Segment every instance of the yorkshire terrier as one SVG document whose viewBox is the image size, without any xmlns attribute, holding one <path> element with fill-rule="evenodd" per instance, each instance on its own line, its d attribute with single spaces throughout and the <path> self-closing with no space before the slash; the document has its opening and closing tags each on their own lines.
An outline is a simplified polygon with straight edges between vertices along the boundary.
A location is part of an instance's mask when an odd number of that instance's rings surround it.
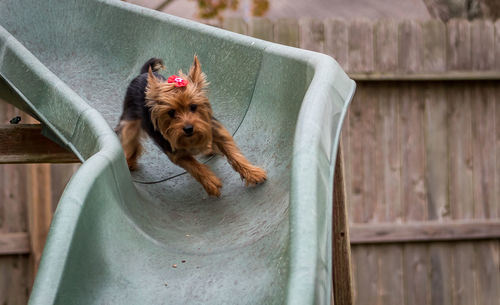
<svg viewBox="0 0 500 305">
<path fill-rule="evenodd" d="M 141 142 L 145 131 L 163 151 L 173 163 L 183 168 L 193 176 L 204 188 L 209 195 L 219 197 L 222 186 L 220 179 L 205 165 L 195 159 L 196 155 L 224 154 L 232 168 L 240 174 L 241 178 L 245 180 L 247 186 L 262 183 L 266 180 L 266 172 L 262 169 L 251 164 L 240 151 L 229 132 L 213 115 L 211 105 L 207 96 L 208 83 L 196 55 L 188 76 L 179 71 L 179 75 L 173 75 L 166 79 L 156 72 L 164 68 L 163 61 L 153 57 L 145 63 L 141 69 L 141 74 L 131 81 L 126 92 L 120 121 L 116 129 L 124 151 L 129 169 L 133 170 L 137 169 L 137 161 L 143 150 Z"/>
</svg>

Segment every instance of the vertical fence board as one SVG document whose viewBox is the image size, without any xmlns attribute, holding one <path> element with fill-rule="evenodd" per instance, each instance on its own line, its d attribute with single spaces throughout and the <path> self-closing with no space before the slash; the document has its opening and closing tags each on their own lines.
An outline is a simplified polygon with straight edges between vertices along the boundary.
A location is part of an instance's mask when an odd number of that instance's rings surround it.
<svg viewBox="0 0 500 305">
<path fill-rule="evenodd" d="M 4 177 L 4 183 L 2 187 L 3 197 L 2 204 L 4 212 L 1 231 L 6 232 L 27 232 L 26 202 L 27 198 L 26 175 L 26 166 L 22 165 L 13 165 L 9 164 L 7 165 L 2 165 L 2 174 Z"/>
<path fill-rule="evenodd" d="M 433 220 L 445 218 L 449 214 L 448 197 L 448 146 L 446 145 L 448 136 L 447 129 L 447 102 L 443 83 L 434 84 L 426 84 L 420 87 L 424 92 L 425 106 L 425 123 L 426 183 L 428 194 L 427 198 L 428 206 L 428 219 Z M 419 49 L 421 64 L 425 71 L 444 71 L 446 68 L 446 60 L 445 27 L 441 22 L 429 21 L 421 24 L 422 28 L 423 42 Z"/>
<path fill-rule="evenodd" d="M 477 19 L 479 20 L 474 20 L 471 24 L 471 43 L 472 47 L 471 50 L 472 70 L 490 70 L 494 67 L 495 63 L 495 42 L 494 25 L 491 21 L 487 20 L 481 20 Z"/>
<path fill-rule="evenodd" d="M 493 87 L 482 85 L 476 83 L 471 87 L 472 97 L 472 133 L 473 137 L 472 148 L 473 188 L 474 214 L 475 218 L 492 218 L 497 217 L 497 206 L 494 189 L 495 181 L 496 156 L 493 152 L 495 151 L 495 133 L 491 131 L 495 130 L 495 104 Z"/>
<path fill-rule="evenodd" d="M 350 108 L 349 129 L 349 150 L 351 154 L 350 160 L 351 162 L 350 183 L 346 184 L 351 186 L 348 190 L 350 202 L 349 211 L 351 223 L 359 223 L 363 222 L 363 182 L 364 178 L 363 163 L 363 146 L 361 140 L 363 136 L 363 123 L 365 114 L 363 111 L 363 106 L 362 102 L 365 97 L 364 89 L 356 93 L 352 101 Z"/>
<path fill-rule="evenodd" d="M 353 101 L 350 116 L 350 132 L 351 170 L 351 186 L 352 192 L 351 201 L 351 213 L 353 222 L 368 222 L 374 215 L 375 204 L 371 203 L 368 198 L 376 198 L 377 190 L 377 180 L 374 175 L 377 162 L 375 152 L 378 144 L 375 124 L 376 120 L 378 99 L 373 95 L 373 85 L 367 85 L 365 84 L 362 91 L 357 95 Z"/>
<path fill-rule="evenodd" d="M 226 18 L 224 19 L 222 27 L 230 31 L 246 35 L 248 32 L 247 23 L 241 18 L 233 18 L 229 17 L 231 18 Z"/>
<path fill-rule="evenodd" d="M 421 221 L 427 219 L 427 209 L 425 199 L 425 175 L 424 171 L 425 165 L 424 130 L 423 126 L 425 106 L 423 96 L 415 87 L 406 83 L 401 86 L 400 124 L 401 162 L 401 195 L 403 206 L 403 216 L 405 221 Z M 429 268 L 428 249 L 426 245 L 419 245 L 405 244 L 403 248 L 403 264 L 406 301 L 406 305 L 419 304 L 428 304 L 429 298 L 429 287 L 428 272 Z M 398 47 L 399 51 L 398 66 L 398 71 L 413 72 L 418 71 L 421 60 L 420 56 L 421 30 L 418 24 L 414 22 L 404 22 L 399 25 L 398 34 Z"/>
<path fill-rule="evenodd" d="M 494 153 L 496 157 L 495 174 L 495 183 L 494 187 L 495 191 L 495 201 L 497 204 L 497 214 L 500 219 L 500 158 L 500 104 L 499 106 L 500 100 L 500 86 L 498 81 L 493 83 L 493 94 L 495 106 L 495 149 Z"/>
<path fill-rule="evenodd" d="M 449 85 L 448 96 L 448 102 L 449 114 L 448 129 L 449 133 L 448 144 L 450 153 L 449 174 L 450 180 L 449 190 L 452 215 L 453 219 L 472 219 L 474 213 L 472 179 L 472 125 L 470 91 L 464 87 L 462 83 L 457 83 Z M 475 297 L 476 293 L 474 284 L 476 275 L 475 262 L 475 254 L 473 244 L 469 243 L 458 243 L 454 248 L 452 262 L 453 262 L 454 284 L 454 300 L 456 305 L 475 304 Z"/>
<path fill-rule="evenodd" d="M 286 45 L 294 47 L 299 47 L 299 27 L 297 19 L 285 18 L 282 19 L 278 19 L 275 24 L 274 29 L 274 34 L 275 42 Z"/>
<path fill-rule="evenodd" d="M 29 188 L 28 193 L 28 211 L 31 252 L 31 265 L 33 276 L 35 276 L 37 271 L 44 245 L 47 237 L 50 224 L 52 217 L 52 202 L 51 187 L 50 164 L 30 164 L 28 168 L 28 184 Z"/>
<path fill-rule="evenodd" d="M 377 250 L 379 264 L 378 273 L 379 275 L 378 300 L 377 304 L 392 305 L 397 305 L 404 304 L 404 295 L 405 297 L 403 274 L 403 247 L 400 245 L 386 245 L 382 246 L 378 246 Z"/>
<path fill-rule="evenodd" d="M 447 24 L 447 67 L 449 71 L 458 70 L 467 70 L 472 67 L 471 54 L 471 38 L 470 25 L 467 20 L 457 19 L 452 19 Z"/>
<path fill-rule="evenodd" d="M 348 64 L 349 72 L 372 72 L 374 67 L 373 60 L 373 32 L 372 23 L 365 20 L 356 20 L 349 23 L 348 42 L 349 49 Z"/>
<path fill-rule="evenodd" d="M 375 212 L 377 216 L 377 220 L 381 222 L 401 222 L 402 216 L 401 189 L 401 166 L 399 126 L 399 101 L 398 89 L 389 84 L 381 85 L 379 90 L 375 91 L 379 99 L 379 103 L 377 121 L 378 124 L 377 129 L 380 134 L 377 150 L 380 151 L 380 158 L 382 162 L 382 167 L 377 169 L 381 172 L 380 182 L 383 182 L 378 191 L 381 196 Z"/>
<path fill-rule="evenodd" d="M 428 220 L 440 220 L 450 218 L 450 209 L 448 197 L 448 147 L 447 143 L 448 137 L 448 106 L 445 89 L 442 84 L 436 85 L 431 84 L 423 87 L 425 98 L 425 130 L 426 176 L 428 215 Z"/>
<path fill-rule="evenodd" d="M 324 52 L 329 55 L 333 57 L 342 67 L 345 71 L 349 71 L 348 60 L 348 26 L 346 21 L 337 19 L 327 19 L 324 23 L 325 40 L 324 45 Z"/>
<path fill-rule="evenodd" d="M 428 268 L 427 245 L 415 244 L 408 244 L 404 246 L 404 277 L 406 305 L 424 305 L 429 304 L 429 293 Z"/>
<path fill-rule="evenodd" d="M 449 176 L 450 182 L 449 191 L 452 214 L 454 219 L 472 219 L 474 210 L 473 205 L 472 170 L 472 126 L 471 111 L 470 91 L 464 88 L 463 83 L 450 84 L 448 92 L 449 124 L 448 130 L 449 134 L 448 140 L 449 152 Z"/>
<path fill-rule="evenodd" d="M 401 171 L 402 197 L 404 216 L 405 221 L 409 222 L 414 221 L 424 221 L 427 217 L 427 209 L 425 185 L 424 181 L 425 177 L 424 141 L 423 114 L 424 106 L 423 101 L 423 97 L 416 87 L 410 85 L 406 83 L 401 85 L 402 89 L 400 110 L 401 148 Z M 428 248 L 424 245 L 418 245 L 406 244 L 404 247 L 404 274 L 405 290 L 407 294 L 407 304 L 427 304 L 429 292 L 428 271 L 429 267 L 428 256 Z"/>
<path fill-rule="evenodd" d="M 376 144 L 374 129 L 374 125 L 376 117 L 376 104 L 373 96 L 371 97 L 370 85 L 361 84 L 361 89 L 355 97 L 351 106 L 349 122 L 350 121 L 349 134 L 351 157 L 351 187 L 352 191 L 351 198 L 351 218 L 353 222 L 368 222 L 367 215 L 373 216 L 373 211 L 370 211 L 370 207 L 365 206 L 369 202 L 369 198 L 374 196 L 373 192 L 376 187 L 376 182 L 373 176 L 373 170 L 369 167 L 373 165 L 373 159 L 374 155 L 372 151 Z M 356 270 L 355 277 L 355 287 L 358 287 L 355 294 L 355 300 L 356 304 L 367 304 L 374 298 L 378 297 L 380 271 L 379 264 L 379 252 L 376 246 L 352 247 L 354 269 Z M 365 178 L 365 174 L 371 175 Z M 371 181 L 372 185 L 366 182 Z"/>
<path fill-rule="evenodd" d="M 375 71 L 380 72 L 392 72 L 398 69 L 398 25 L 395 21 L 383 20 L 378 22 L 374 26 L 374 63 Z"/>
<path fill-rule="evenodd" d="M 441 82 L 431 84 L 423 84 L 418 88 L 423 91 L 425 103 L 424 120 L 425 132 L 425 172 L 427 196 L 427 220 L 445 221 L 451 218 L 448 196 L 448 157 L 449 153 L 447 144 L 448 134 L 448 111 L 445 87 Z M 453 280 L 452 251 L 451 246 L 445 243 L 433 243 L 429 245 L 430 289 L 430 305 L 453 304 Z M 420 23 L 422 34 L 422 42 L 418 48 L 420 56 L 420 64 L 422 71 L 442 72 L 446 70 L 446 28 L 441 22 L 434 20 Z"/>
<path fill-rule="evenodd" d="M 396 97 L 397 93 L 391 92 L 389 88 L 383 87 L 378 90 L 372 90 L 378 93 L 379 97 L 376 122 L 377 140 L 376 154 L 374 154 L 377 160 L 376 167 L 377 174 L 373 175 L 376 179 L 377 187 L 376 207 L 374 221 L 379 222 L 396 222 L 401 220 L 401 208 L 399 187 L 400 181 L 400 172 L 399 139 L 393 135 L 398 133 L 398 107 Z M 404 303 L 403 258 L 403 247 L 400 245 L 386 245 L 377 247 L 376 251 L 378 258 L 378 304 L 396 305 Z"/>
<path fill-rule="evenodd" d="M 304 18 L 299 21 L 300 35 L 300 48 L 301 48 L 317 52 L 324 52 L 324 43 L 325 39 L 324 26 L 322 21 L 317 19 L 309 18 Z"/>
<path fill-rule="evenodd" d="M 358 300 L 357 302 L 358 296 L 358 288 L 357 283 L 358 277 L 357 275 L 358 271 L 357 256 L 355 255 L 356 247 L 355 245 L 351 245 L 351 263 L 352 279 L 353 299 L 353 304 L 359 304 Z M 331 301 L 332 305 L 336 305 L 334 303 L 333 297 Z"/>
<path fill-rule="evenodd" d="M 448 138 L 448 107 L 445 88 L 442 84 L 436 85 L 429 84 L 422 87 L 425 97 L 425 133 L 426 165 L 425 169 L 426 173 L 426 179 L 428 215 L 428 220 L 441 220 L 450 218 L 450 209 L 448 197 L 448 171 L 448 156 L 449 154 L 447 142 Z"/>
<path fill-rule="evenodd" d="M 355 297 L 355 304 L 362 305 L 369 304 L 373 304 L 378 295 L 378 256 L 376 250 L 377 246 L 371 245 L 357 247 L 352 247 L 352 255 L 356 264 L 355 287 L 357 287 Z"/>
<path fill-rule="evenodd" d="M 23 305 L 27 304 L 29 295 L 28 292 L 31 285 L 28 280 L 28 276 L 27 271 L 28 269 L 26 256 L 17 255 L 19 256 L 13 256 L 0 257 L 0 304 L 9 305 Z"/>
<path fill-rule="evenodd" d="M 445 88 L 443 84 L 426 84 L 420 88 L 424 91 L 425 105 L 425 142 L 426 164 L 425 171 L 427 194 L 428 216 L 428 220 L 442 220 L 450 217 L 450 210 L 448 196 L 448 155 L 449 155 L 447 142 L 448 138 L 448 111 Z"/>
<path fill-rule="evenodd" d="M 369 168 L 372 172 L 371 176 L 374 178 L 370 181 L 374 187 L 372 193 L 373 194 L 372 203 L 373 208 L 371 210 L 373 215 L 369 222 L 372 223 L 384 222 L 388 221 L 385 213 L 387 205 L 392 204 L 385 201 L 385 187 L 386 183 L 384 170 L 385 166 L 384 150 L 381 144 L 385 140 L 383 119 L 385 114 L 381 113 L 382 104 L 386 101 L 381 97 L 382 93 L 380 86 L 372 84 L 371 86 L 370 95 L 373 95 L 374 105 L 367 105 L 373 108 L 374 112 L 374 119 L 372 127 L 372 140 L 368 142 L 372 145 L 369 149 L 373 157 L 369 162 L 371 163 Z"/>
<path fill-rule="evenodd" d="M 374 85 L 370 95 L 376 96 L 378 102 L 376 106 L 376 120 L 373 127 L 376 133 L 376 145 L 371 149 L 374 156 L 375 172 L 372 176 L 376 179 L 376 196 L 372 200 L 372 204 L 375 205 L 374 216 L 372 222 L 395 222 L 401 220 L 400 188 L 400 176 L 399 139 L 393 135 L 398 133 L 399 124 L 398 117 L 398 108 L 397 91 L 389 84 Z M 378 304 L 397 305 L 404 303 L 403 268 L 403 247 L 399 245 L 386 245 L 375 248 L 378 259 Z"/>
<path fill-rule="evenodd" d="M 476 278 L 477 304 L 486 305 L 500 305 L 500 277 L 499 273 L 500 267 L 499 258 L 500 254 L 498 241 L 483 241 L 481 242 L 476 242 L 474 246 L 476 253 L 476 263 L 477 269 Z"/>
<path fill-rule="evenodd" d="M 430 85 L 426 84 L 422 86 L 425 96 L 425 117 L 426 177 L 428 220 L 433 220 L 446 221 L 451 217 L 448 197 L 448 148 L 447 144 L 448 132 L 448 112 L 446 96 L 444 88 L 442 84 L 438 84 Z M 431 243 L 429 247 L 430 285 L 430 304 L 440 305 L 441 304 L 453 304 L 453 278 L 452 251 L 451 247 L 445 243 Z"/>
<path fill-rule="evenodd" d="M 497 20 L 494 25 L 495 29 L 494 28 L 495 34 L 495 59 L 495 64 L 494 69 L 496 70 L 500 70 L 500 19 L 497 19 Z"/>
<path fill-rule="evenodd" d="M 430 294 L 431 292 L 430 304 L 437 305 L 447 304 L 452 305 L 453 303 L 453 274 L 451 256 L 452 258 L 452 250 L 450 245 L 446 243 L 433 243 L 429 245 L 430 278 Z"/>
<path fill-rule="evenodd" d="M 448 168 L 447 123 L 447 107 L 445 91 L 443 85 L 429 86 L 426 85 L 424 89 L 426 96 L 426 107 L 425 111 L 426 123 L 426 182 L 428 193 L 427 199 L 428 209 L 428 220 L 446 221 L 450 219 L 450 210 L 448 198 Z M 429 247 L 430 279 L 430 304 L 440 305 L 441 304 L 453 304 L 453 278 L 452 249 L 450 245 L 446 243 L 431 243 Z"/>
<path fill-rule="evenodd" d="M 357 275 L 359 271 L 358 272 L 357 256 L 354 251 L 357 251 L 356 246 L 352 245 L 351 246 L 351 264 L 352 278 L 353 298 L 353 304 L 359 304 L 358 299 L 358 282 L 357 284 L 358 277 Z M 335 304 L 333 298 L 332 299 L 332 305 L 334 305 Z"/>
<path fill-rule="evenodd" d="M 249 35 L 253 37 L 269 41 L 273 41 L 274 40 L 273 29 L 273 24 L 269 19 L 265 18 L 254 17 L 249 20 L 248 29 Z"/>
<path fill-rule="evenodd" d="M 444 24 L 437 20 L 430 20 L 421 23 L 422 31 L 422 38 L 423 42 L 421 46 L 421 53 L 422 59 L 421 66 L 423 71 L 428 72 L 444 72 L 446 69 L 446 28 Z"/>
<path fill-rule="evenodd" d="M 376 90 L 373 84 L 368 84 L 364 86 L 365 95 L 362 104 L 362 110 L 365 118 L 360 122 L 363 127 L 363 131 L 362 138 L 356 140 L 361 142 L 362 148 L 362 161 L 363 179 L 362 183 L 363 199 L 363 222 L 372 222 L 375 216 L 374 212 L 377 205 L 381 204 L 376 200 L 379 199 L 378 193 L 377 170 L 380 164 L 379 161 L 380 156 L 377 153 L 379 146 L 377 138 L 377 128 L 376 124 L 377 120 L 377 116 L 378 100 L 376 96 Z"/>
<path fill-rule="evenodd" d="M 404 21 L 399 24 L 399 32 L 398 37 L 399 45 L 398 47 L 400 55 L 398 59 L 399 69 L 400 72 L 415 73 L 421 71 L 421 46 L 423 42 L 422 29 L 419 23 L 415 21 Z"/>
<path fill-rule="evenodd" d="M 476 304 L 475 291 L 475 279 L 476 275 L 475 260 L 475 256 L 473 244 L 465 242 L 461 242 L 454 245 L 453 258 L 452 262 L 454 275 L 454 281 L 453 298 L 456 305 L 472 305 Z"/>
<path fill-rule="evenodd" d="M 402 87 L 401 103 L 400 107 L 401 151 L 401 183 L 405 186 L 402 190 L 402 200 L 404 208 L 406 221 L 423 221 L 427 219 L 427 208 L 425 182 L 424 132 L 423 119 L 424 106 L 422 93 L 414 86 L 409 86 L 406 82 Z"/>
<path fill-rule="evenodd" d="M 447 117 L 448 117 L 446 96 L 444 88 L 442 84 L 432 85 L 425 84 L 421 87 L 425 95 L 425 115 L 426 179 L 427 192 L 428 220 L 447 221 L 450 217 L 450 210 L 448 198 L 448 146 L 446 145 L 448 136 L 447 129 Z M 447 243 L 431 243 L 429 247 L 430 281 L 430 304 L 436 305 L 447 304 L 453 304 L 453 297 L 452 293 L 453 287 L 452 249 Z"/>
</svg>

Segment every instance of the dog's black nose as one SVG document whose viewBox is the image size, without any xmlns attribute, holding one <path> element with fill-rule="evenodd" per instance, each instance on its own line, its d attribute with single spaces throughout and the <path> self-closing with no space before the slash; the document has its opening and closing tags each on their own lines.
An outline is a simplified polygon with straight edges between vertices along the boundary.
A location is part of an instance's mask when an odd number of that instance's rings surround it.
<svg viewBox="0 0 500 305">
<path fill-rule="evenodd" d="M 183 128 L 183 132 L 184 130 L 185 134 L 190 135 L 193 133 L 194 129 L 192 125 L 185 125 Z"/>
</svg>

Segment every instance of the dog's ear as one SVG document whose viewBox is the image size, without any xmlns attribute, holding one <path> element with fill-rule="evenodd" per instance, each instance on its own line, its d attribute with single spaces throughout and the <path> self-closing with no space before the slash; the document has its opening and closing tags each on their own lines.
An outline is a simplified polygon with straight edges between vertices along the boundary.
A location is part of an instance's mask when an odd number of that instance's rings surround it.
<svg viewBox="0 0 500 305">
<path fill-rule="evenodd" d="M 201 66 L 196 55 L 195 54 L 194 59 L 194 60 L 189 72 L 189 77 L 192 82 L 199 88 L 205 88 L 208 84 L 206 80 L 206 75 L 202 72 L 201 67 Z"/>
</svg>

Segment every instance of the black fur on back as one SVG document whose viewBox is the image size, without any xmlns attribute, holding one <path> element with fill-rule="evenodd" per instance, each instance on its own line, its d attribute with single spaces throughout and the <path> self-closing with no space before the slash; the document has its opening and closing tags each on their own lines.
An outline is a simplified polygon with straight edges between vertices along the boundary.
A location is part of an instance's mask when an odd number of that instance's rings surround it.
<svg viewBox="0 0 500 305">
<path fill-rule="evenodd" d="M 162 136 L 160 132 L 154 129 L 153 124 L 151 120 L 150 109 L 146 104 L 145 96 L 145 92 L 147 85 L 149 67 L 151 66 L 154 76 L 158 79 L 164 81 L 165 77 L 155 72 L 163 68 L 163 63 L 162 59 L 152 58 L 146 62 L 141 69 L 141 74 L 132 80 L 127 89 L 123 105 L 123 111 L 120 120 L 136 120 L 141 119 L 142 127 L 161 149 L 166 152 L 172 152 L 172 148 L 169 142 Z"/>
</svg>

